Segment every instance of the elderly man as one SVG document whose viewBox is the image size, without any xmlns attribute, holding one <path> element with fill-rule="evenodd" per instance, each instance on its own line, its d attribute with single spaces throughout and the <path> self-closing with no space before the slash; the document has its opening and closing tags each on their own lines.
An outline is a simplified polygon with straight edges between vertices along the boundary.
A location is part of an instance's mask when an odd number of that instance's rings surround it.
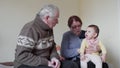
<svg viewBox="0 0 120 68">
<path fill-rule="evenodd" d="M 62 61 L 60 62 L 58 53 L 57 53 L 56 49 L 56 45 L 54 41 L 53 28 L 58 22 L 59 14 L 59 10 L 56 6 L 52 5 L 47 5 L 43 7 L 36 16 L 36 18 L 32 21 L 26 24 L 22 29 L 18 37 L 16 50 L 14 64 L 14 68 L 66 68 L 64 67 L 71 68 L 77 68 L 77 64 L 76 66 L 73 62 L 69 61 Z"/>
</svg>

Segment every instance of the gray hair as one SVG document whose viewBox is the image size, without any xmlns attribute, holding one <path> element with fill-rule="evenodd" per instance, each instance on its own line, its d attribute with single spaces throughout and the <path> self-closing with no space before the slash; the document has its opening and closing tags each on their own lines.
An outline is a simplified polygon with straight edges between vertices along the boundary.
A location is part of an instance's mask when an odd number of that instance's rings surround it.
<svg viewBox="0 0 120 68">
<path fill-rule="evenodd" d="M 59 11 L 58 7 L 55 6 L 51 4 L 50 5 L 46 5 L 42 8 L 41 9 L 38 14 L 40 15 L 40 18 L 43 18 L 47 15 L 51 16 L 49 17 L 54 17 L 55 13 Z"/>
</svg>

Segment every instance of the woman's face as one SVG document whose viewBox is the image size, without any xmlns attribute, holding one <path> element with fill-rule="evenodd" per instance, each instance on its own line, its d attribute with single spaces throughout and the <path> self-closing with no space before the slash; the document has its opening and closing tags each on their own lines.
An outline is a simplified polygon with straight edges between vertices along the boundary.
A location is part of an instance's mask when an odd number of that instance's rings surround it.
<svg viewBox="0 0 120 68">
<path fill-rule="evenodd" d="M 79 35 L 81 30 L 81 26 L 82 26 L 79 21 L 73 21 L 73 22 L 70 28 L 73 33 L 77 35 Z"/>
</svg>

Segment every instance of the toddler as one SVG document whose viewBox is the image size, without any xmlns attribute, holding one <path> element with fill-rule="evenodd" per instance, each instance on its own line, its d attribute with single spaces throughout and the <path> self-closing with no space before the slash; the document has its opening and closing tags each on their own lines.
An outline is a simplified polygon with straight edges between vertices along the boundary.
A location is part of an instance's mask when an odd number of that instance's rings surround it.
<svg viewBox="0 0 120 68">
<path fill-rule="evenodd" d="M 80 54 L 81 64 L 81 68 L 87 68 L 87 62 L 91 61 L 92 62 L 94 63 L 96 68 L 102 68 L 102 62 L 105 62 L 106 54 L 106 50 L 104 46 L 100 40 L 98 39 L 99 31 L 99 27 L 96 25 L 89 25 L 87 28 L 85 35 L 85 39 L 83 39 L 79 52 Z"/>
</svg>

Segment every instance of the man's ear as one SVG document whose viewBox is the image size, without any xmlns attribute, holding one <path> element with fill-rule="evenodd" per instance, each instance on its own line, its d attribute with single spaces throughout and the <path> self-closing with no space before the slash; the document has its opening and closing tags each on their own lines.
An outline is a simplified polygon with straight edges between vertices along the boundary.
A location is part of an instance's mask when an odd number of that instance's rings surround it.
<svg viewBox="0 0 120 68">
<path fill-rule="evenodd" d="M 47 23 L 49 18 L 48 14 L 47 16 L 44 17 L 44 22 Z"/>
<path fill-rule="evenodd" d="M 49 18 L 48 14 L 45 18 L 47 21 Z"/>
<path fill-rule="evenodd" d="M 48 16 L 44 16 L 43 20 L 47 25 L 49 17 L 49 16 L 47 15 Z"/>
</svg>

